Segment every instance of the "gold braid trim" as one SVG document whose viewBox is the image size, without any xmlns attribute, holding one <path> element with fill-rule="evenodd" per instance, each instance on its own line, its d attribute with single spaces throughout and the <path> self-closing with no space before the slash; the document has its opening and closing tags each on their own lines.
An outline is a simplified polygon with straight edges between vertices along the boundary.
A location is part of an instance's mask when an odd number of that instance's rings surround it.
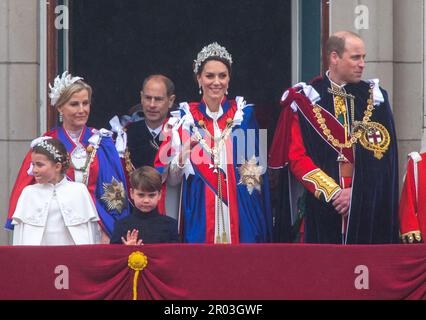
<svg viewBox="0 0 426 320">
<path fill-rule="evenodd" d="M 87 158 L 87 160 L 83 168 L 79 169 L 78 169 L 74 167 L 75 170 L 81 170 L 83 173 L 83 182 L 87 187 L 89 180 L 89 172 L 90 166 L 94 161 L 97 151 L 101 143 L 102 137 L 102 135 L 95 146 L 89 145 L 86 150 L 89 154 Z"/>
<path fill-rule="evenodd" d="M 401 236 L 402 242 L 405 244 L 409 244 L 418 243 L 422 242 L 422 236 L 420 231 L 419 230 L 415 230 L 402 234 Z"/>
<path fill-rule="evenodd" d="M 324 197 L 326 202 L 330 202 L 330 201 L 337 192 L 341 190 L 340 186 L 330 177 L 326 174 L 320 169 L 318 168 L 306 174 L 302 178 L 302 180 L 310 182 L 314 184 L 316 189 L 315 196 L 319 199 L 321 193 Z"/>
<path fill-rule="evenodd" d="M 132 173 L 134 171 L 134 167 L 131 161 L 130 155 L 130 151 L 129 151 L 128 147 L 126 147 L 125 156 L 124 155 L 125 163 L 125 168 L 128 174 Z"/>
</svg>

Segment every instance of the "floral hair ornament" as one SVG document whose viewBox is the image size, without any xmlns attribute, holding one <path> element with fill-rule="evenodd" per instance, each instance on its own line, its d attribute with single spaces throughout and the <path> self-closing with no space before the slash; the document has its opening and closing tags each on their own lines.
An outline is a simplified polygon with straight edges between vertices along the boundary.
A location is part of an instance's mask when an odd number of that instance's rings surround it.
<svg viewBox="0 0 426 320">
<path fill-rule="evenodd" d="M 40 137 L 35 139 L 31 142 L 31 148 L 33 149 L 36 147 L 40 147 L 44 149 L 50 153 L 53 157 L 55 161 L 62 161 L 63 156 L 62 155 L 54 146 L 48 143 L 47 144 L 47 140 L 53 139 L 50 137 Z"/>
<path fill-rule="evenodd" d="M 52 139 L 52 137 L 44 136 L 40 137 L 39 137 L 33 140 L 32 141 L 30 145 L 31 149 L 33 149 L 38 145 L 47 140 Z M 34 164 L 30 163 L 30 166 L 28 170 L 27 169 L 27 174 L 31 176 L 33 176 L 33 165 Z"/>
<path fill-rule="evenodd" d="M 36 138 L 34 140 L 33 139 L 30 146 L 31 148 L 32 149 L 42 142 L 53 138 L 49 136 L 43 136 Z"/>
<path fill-rule="evenodd" d="M 53 88 L 50 83 L 49 85 L 50 91 L 49 96 L 51 100 L 51 105 L 55 106 L 61 95 L 66 88 L 74 83 L 79 80 L 83 80 L 83 78 L 79 77 L 72 77 L 70 73 L 69 75 L 67 70 L 62 74 L 61 78 L 59 75 L 55 78 Z"/>
<path fill-rule="evenodd" d="M 197 58 L 194 62 L 194 72 L 196 75 L 198 71 L 203 62 L 207 59 L 211 57 L 217 57 L 222 58 L 228 61 L 229 65 L 232 65 L 232 57 L 229 53 L 226 48 L 220 45 L 216 42 L 214 42 L 206 46 L 198 53 Z"/>
</svg>

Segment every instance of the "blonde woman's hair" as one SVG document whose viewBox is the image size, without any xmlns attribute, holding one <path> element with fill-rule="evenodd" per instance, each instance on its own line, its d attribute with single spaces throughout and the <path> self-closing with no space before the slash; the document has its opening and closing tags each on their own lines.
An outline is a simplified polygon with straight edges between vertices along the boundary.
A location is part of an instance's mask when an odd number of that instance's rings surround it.
<svg viewBox="0 0 426 320">
<path fill-rule="evenodd" d="M 89 85 L 85 82 L 81 80 L 78 80 L 64 89 L 55 105 L 53 105 L 57 108 L 61 107 L 63 105 L 69 101 L 74 94 L 79 92 L 83 90 L 87 90 L 89 98 L 89 102 L 91 102 L 92 94 L 92 89 L 90 85 Z"/>
</svg>

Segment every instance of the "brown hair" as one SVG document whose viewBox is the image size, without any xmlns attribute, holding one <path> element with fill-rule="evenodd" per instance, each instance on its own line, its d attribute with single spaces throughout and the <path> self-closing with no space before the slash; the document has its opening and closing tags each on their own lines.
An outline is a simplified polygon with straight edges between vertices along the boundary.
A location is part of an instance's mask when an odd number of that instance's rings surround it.
<svg viewBox="0 0 426 320">
<path fill-rule="evenodd" d="M 150 192 L 161 191 L 162 185 L 162 181 L 160 173 L 152 167 L 148 166 L 143 166 L 133 171 L 130 175 L 130 184 L 132 189 L 136 189 L 141 190 L 146 192 Z"/>
<path fill-rule="evenodd" d="M 209 61 L 217 61 L 221 62 L 227 67 L 229 75 L 229 77 L 231 77 L 232 69 L 230 64 L 228 60 L 217 56 L 211 56 L 203 61 L 197 71 L 196 76 L 200 76 L 204 68 L 205 64 Z M 195 63 L 194 64 L 195 66 Z"/>
<path fill-rule="evenodd" d="M 79 92 L 83 90 L 88 90 L 89 102 L 91 102 L 92 94 L 92 89 L 90 85 L 89 85 L 85 82 L 81 80 L 78 80 L 64 89 L 55 105 L 56 109 L 60 107 L 69 101 L 74 94 Z"/>
<path fill-rule="evenodd" d="M 55 163 L 61 163 L 62 165 L 61 173 L 64 174 L 68 169 L 70 164 L 69 159 L 68 153 L 63 143 L 60 141 L 56 139 L 48 139 L 43 141 L 43 144 L 46 144 L 52 146 L 60 156 L 55 158 L 54 154 L 48 150 L 40 144 L 36 145 L 32 150 L 33 153 L 41 154 L 46 156 L 49 160 Z"/>
<path fill-rule="evenodd" d="M 153 80 L 159 80 L 163 82 L 166 88 L 167 96 L 169 97 L 175 94 L 175 86 L 172 80 L 165 76 L 161 74 L 153 74 L 155 75 L 151 75 L 144 79 L 142 90 L 143 91 L 148 81 Z"/>
<path fill-rule="evenodd" d="M 349 31 L 339 31 L 330 36 L 326 43 L 326 47 L 327 61 L 329 64 L 330 60 L 330 56 L 332 52 L 336 52 L 340 58 L 341 58 L 345 50 L 346 43 L 346 39 L 349 37 L 354 37 L 360 39 L 362 38 L 357 34 L 353 32 Z"/>
</svg>

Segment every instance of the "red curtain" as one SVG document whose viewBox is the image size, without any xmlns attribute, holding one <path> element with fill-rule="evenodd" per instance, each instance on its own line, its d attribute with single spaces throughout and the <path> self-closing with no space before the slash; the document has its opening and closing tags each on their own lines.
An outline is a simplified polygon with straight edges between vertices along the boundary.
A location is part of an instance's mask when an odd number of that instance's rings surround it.
<svg viewBox="0 0 426 320">
<path fill-rule="evenodd" d="M 0 247 L 0 299 L 132 299 L 134 271 L 128 267 L 128 256 L 135 251 L 142 251 L 148 257 L 148 265 L 140 274 L 138 284 L 138 299 L 146 300 L 150 299 L 243 300 L 324 299 L 426 299 L 426 245 L 400 245 L 350 246 L 291 244 L 235 245 L 207 245 L 171 244 L 167 245 L 147 245 L 139 247 L 112 245 L 49 247 Z M 69 289 L 57 289 L 54 282 L 65 273 L 55 273 L 55 267 L 66 266 L 69 278 Z"/>
</svg>

